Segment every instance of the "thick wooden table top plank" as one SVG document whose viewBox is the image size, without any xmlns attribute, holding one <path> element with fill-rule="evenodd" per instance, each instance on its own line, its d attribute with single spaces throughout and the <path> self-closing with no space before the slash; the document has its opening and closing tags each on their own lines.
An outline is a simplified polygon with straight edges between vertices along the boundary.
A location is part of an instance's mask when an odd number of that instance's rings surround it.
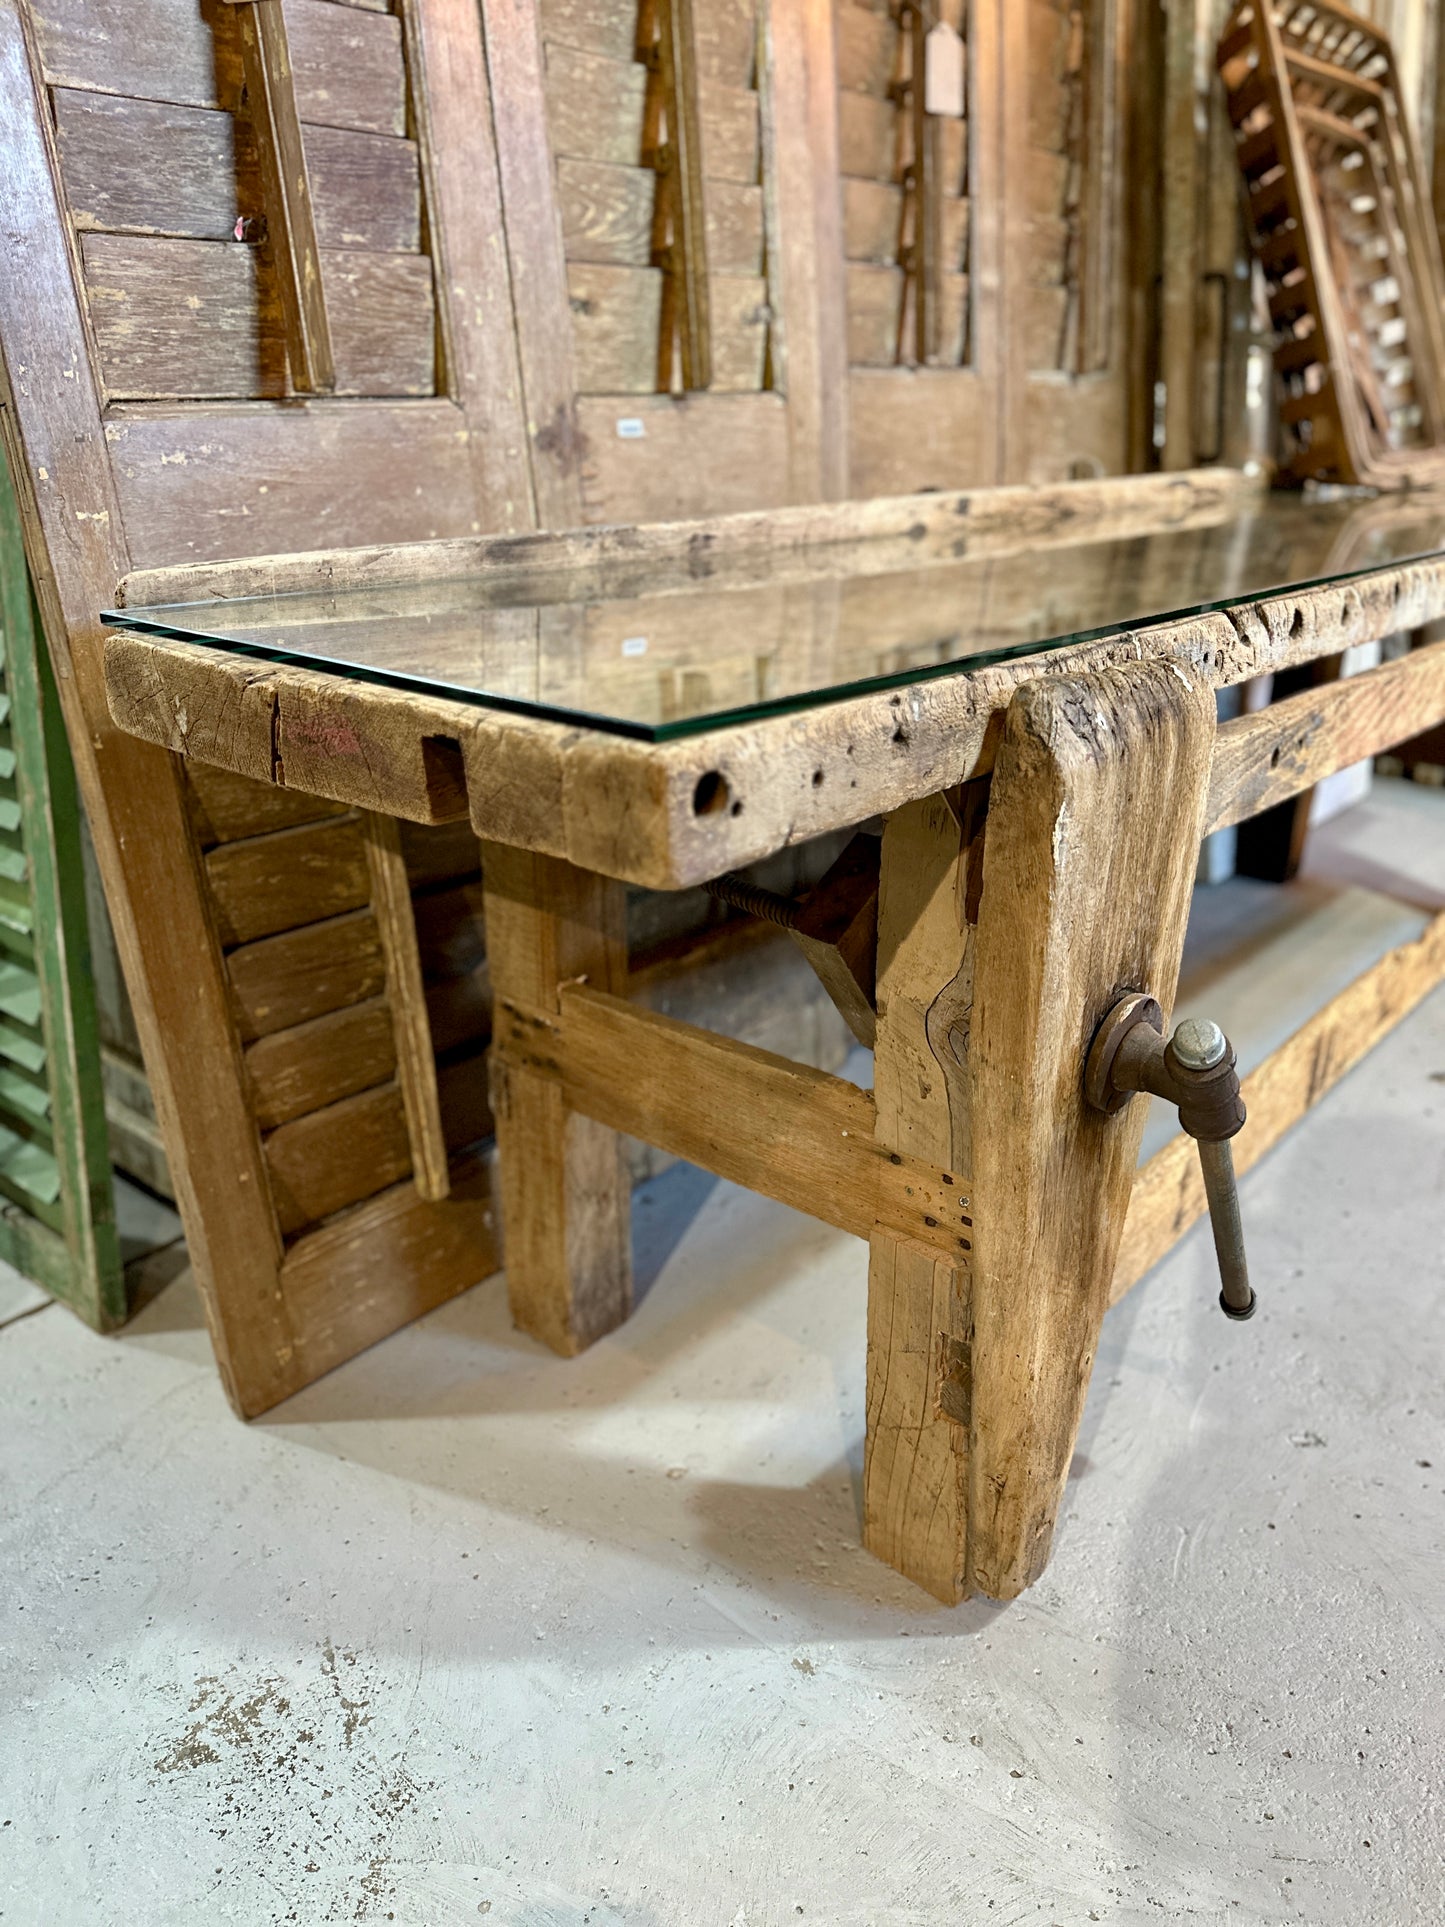
<svg viewBox="0 0 1445 1927">
<path fill-rule="evenodd" d="M 805 838 L 847 826 L 988 771 L 1003 710 L 1020 682 L 1150 657 L 1194 665 L 1221 686 L 1445 616 L 1445 509 L 1437 497 L 1273 507 L 1257 477 L 1207 472 L 842 504 L 652 527 L 457 541 L 147 571 L 119 585 L 127 613 L 185 601 L 175 623 L 211 627 L 283 608 L 288 648 L 319 646 L 315 661 L 267 661 L 239 649 L 116 630 L 106 644 L 109 703 L 121 727 L 198 760 L 352 805 L 429 822 L 469 815 L 478 833 L 652 888 L 685 887 Z M 524 708 L 559 687 L 613 712 L 605 727 L 504 710 L 452 697 L 443 686 L 387 687 L 324 665 L 325 646 L 359 654 L 377 634 L 406 637 L 397 610 L 426 609 L 422 647 L 453 647 L 450 622 L 477 644 L 477 584 L 485 583 L 487 639 Z M 703 714 L 671 741 L 616 734 L 640 618 L 665 644 L 647 667 L 685 716 L 692 676 L 706 686 Z M 1146 612 L 1059 647 L 1028 642 L 1035 584 L 1059 599 L 1062 583 L 1080 607 L 1116 605 Z M 793 677 L 811 706 L 719 722 L 705 711 L 718 689 L 771 676 Z M 1024 643 L 1008 660 L 939 663 L 961 606 L 984 640 Z M 1197 580 L 1220 579 L 1215 608 L 1162 621 L 1147 612 L 1182 607 L 1174 561 L 1193 553 Z M 1236 561 L 1264 527 L 1276 552 L 1280 525 L 1310 538 L 1253 578 Z M 839 661 L 893 667 L 893 682 L 829 698 Z M 1314 582 L 1227 599 L 1233 582 Z M 970 605 L 969 581 L 988 595 L 983 612 Z"/>
</svg>

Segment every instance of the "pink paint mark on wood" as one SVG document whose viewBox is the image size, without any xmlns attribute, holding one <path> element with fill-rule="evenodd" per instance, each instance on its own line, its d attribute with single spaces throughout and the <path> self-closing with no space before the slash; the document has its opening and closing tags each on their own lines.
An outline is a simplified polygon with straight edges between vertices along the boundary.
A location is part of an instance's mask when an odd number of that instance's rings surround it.
<svg viewBox="0 0 1445 1927">
<path fill-rule="evenodd" d="M 355 758 L 362 756 L 362 744 L 350 724 L 323 718 L 317 719 L 289 720 L 286 733 L 296 742 L 314 751 L 330 756 Z"/>
</svg>

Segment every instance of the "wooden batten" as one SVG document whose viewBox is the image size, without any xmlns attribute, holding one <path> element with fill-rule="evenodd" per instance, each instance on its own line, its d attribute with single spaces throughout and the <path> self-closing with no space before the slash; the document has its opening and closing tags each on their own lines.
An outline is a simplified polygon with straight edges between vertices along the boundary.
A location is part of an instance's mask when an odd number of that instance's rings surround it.
<svg viewBox="0 0 1445 1927">
<path fill-rule="evenodd" d="M 394 1057 L 404 1105 L 414 1181 L 419 1196 L 434 1203 L 447 1197 L 449 1188 L 447 1145 L 442 1126 L 433 1042 L 428 1018 L 407 867 L 397 819 L 369 812 L 360 820 L 371 884 L 371 902 L 385 962 L 387 997 L 394 1034 Z"/>
<path fill-rule="evenodd" d="M 280 287 L 290 374 L 294 386 L 304 392 L 326 392 L 336 387 L 336 369 L 298 101 L 295 73 L 284 9 L 270 0 L 228 0 L 237 7 L 246 107 L 259 157 L 269 247 Z"/>
</svg>

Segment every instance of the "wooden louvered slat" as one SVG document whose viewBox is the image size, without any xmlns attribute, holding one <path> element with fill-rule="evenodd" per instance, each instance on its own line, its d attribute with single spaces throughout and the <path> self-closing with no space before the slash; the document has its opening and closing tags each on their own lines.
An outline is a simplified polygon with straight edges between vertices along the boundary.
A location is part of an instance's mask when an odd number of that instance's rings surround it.
<svg viewBox="0 0 1445 1927">
<path fill-rule="evenodd" d="M 260 171 L 246 122 L 221 111 L 58 88 L 53 95 L 60 160 L 75 225 L 83 231 L 148 234 L 228 242 L 264 218 Z M 314 126 L 302 128 L 320 246 L 415 254 L 420 248 L 420 176 L 417 143 L 384 135 Z"/>
</svg>

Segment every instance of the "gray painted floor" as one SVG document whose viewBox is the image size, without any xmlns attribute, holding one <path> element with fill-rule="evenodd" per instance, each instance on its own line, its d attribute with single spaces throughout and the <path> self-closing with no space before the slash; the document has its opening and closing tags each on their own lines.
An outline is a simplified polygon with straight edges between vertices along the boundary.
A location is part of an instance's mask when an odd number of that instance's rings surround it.
<svg viewBox="0 0 1445 1927">
<path fill-rule="evenodd" d="M 189 1277 L 182 1272 L 118 1339 L 99 1340 L 54 1307 L 0 1328 L 3 1676 L 0 1687 L 0 1920 L 8 1927 L 368 1922 L 501 1927 L 973 1927 L 1098 1921 L 1437 1927 L 1445 1914 L 1445 995 L 1437 993 L 1244 1182 L 1244 1206 L 1262 1312 L 1238 1329 L 1217 1315 L 1207 1235 L 1197 1230 L 1108 1320 L 1052 1566 L 1014 1606 L 938 1608 L 858 1549 L 865 1255 L 859 1244 L 682 1168 L 651 1184 L 637 1205 L 646 1298 L 629 1326 L 578 1361 L 558 1361 L 511 1331 L 494 1279 L 245 1429 L 225 1410 Z M 1441 799 L 1406 796 L 1331 826 L 1331 849 L 1360 889 L 1410 851 L 1436 868 L 1425 906 L 1444 888 Z M 1307 948 L 1329 972 L 1339 958 L 1306 917 Z"/>
</svg>

